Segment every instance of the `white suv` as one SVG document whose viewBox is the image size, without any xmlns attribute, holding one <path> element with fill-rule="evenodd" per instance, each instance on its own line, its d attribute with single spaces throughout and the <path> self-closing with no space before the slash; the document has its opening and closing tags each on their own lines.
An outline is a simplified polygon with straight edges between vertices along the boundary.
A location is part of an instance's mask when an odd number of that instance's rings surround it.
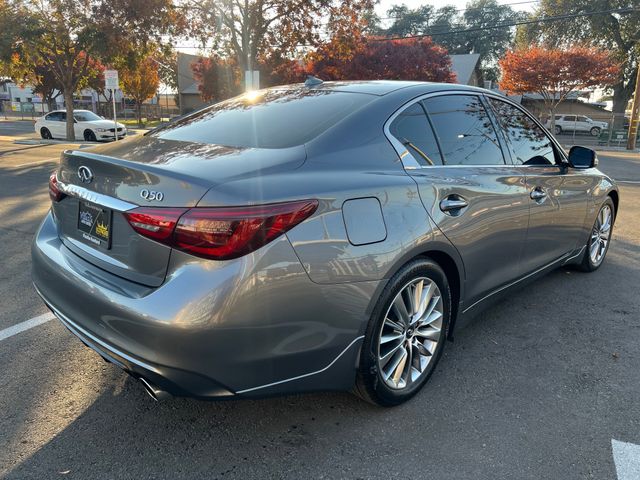
<svg viewBox="0 0 640 480">
<path fill-rule="evenodd" d="M 596 121 L 588 117 L 579 115 L 556 115 L 554 133 L 558 135 L 564 132 L 580 132 L 589 133 L 593 136 L 598 136 L 602 130 L 608 130 L 608 122 Z M 546 123 L 549 128 L 551 124 L 550 120 Z"/>
</svg>

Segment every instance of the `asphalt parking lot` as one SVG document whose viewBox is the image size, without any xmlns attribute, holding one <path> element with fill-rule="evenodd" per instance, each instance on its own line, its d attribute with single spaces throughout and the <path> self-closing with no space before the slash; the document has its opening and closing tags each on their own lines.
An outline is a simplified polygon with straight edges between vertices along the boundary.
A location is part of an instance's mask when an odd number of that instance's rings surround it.
<svg viewBox="0 0 640 480">
<path fill-rule="evenodd" d="M 635 447 L 612 442 L 640 443 L 640 154 L 600 152 L 601 169 L 621 181 L 621 206 L 607 260 L 601 269 L 592 274 L 560 269 L 490 309 L 448 343 L 443 358 L 429 385 L 411 402 L 393 409 L 375 408 L 346 393 L 323 393 L 251 401 L 209 402 L 175 399 L 155 404 L 140 385 L 81 344 L 56 321 L 47 321 L 20 333 L 2 338 L 11 328 L 47 312 L 30 284 L 30 241 L 48 206 L 47 179 L 63 146 L 20 147 L 0 140 L 0 392 L 0 478 L 25 479 L 71 478 L 261 478 L 592 479 L 631 480 Z"/>
<path fill-rule="evenodd" d="M 0 131 L 2 135 L 18 135 L 35 134 L 34 127 L 34 120 L 0 120 L 3 123 L 0 123 Z"/>
</svg>

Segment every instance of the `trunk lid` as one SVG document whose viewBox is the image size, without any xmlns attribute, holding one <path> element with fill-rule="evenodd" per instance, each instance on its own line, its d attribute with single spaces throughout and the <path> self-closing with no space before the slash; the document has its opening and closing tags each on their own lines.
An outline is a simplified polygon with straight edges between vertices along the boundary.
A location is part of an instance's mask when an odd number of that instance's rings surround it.
<svg viewBox="0 0 640 480">
<path fill-rule="evenodd" d="M 160 286 L 165 278 L 172 248 L 137 234 L 122 212 L 141 206 L 193 208 L 209 189 L 227 181 L 260 175 L 270 171 L 296 168 L 305 161 L 304 146 L 270 151 L 259 149 L 245 149 L 160 139 L 149 136 L 139 136 L 126 141 L 85 150 L 68 150 L 63 153 L 57 175 L 61 188 L 68 195 L 59 202 L 54 202 L 52 208 L 58 225 L 60 237 L 67 247 L 86 260 L 109 272 L 135 282 L 150 286 Z M 85 177 L 83 182 L 80 173 Z"/>
</svg>

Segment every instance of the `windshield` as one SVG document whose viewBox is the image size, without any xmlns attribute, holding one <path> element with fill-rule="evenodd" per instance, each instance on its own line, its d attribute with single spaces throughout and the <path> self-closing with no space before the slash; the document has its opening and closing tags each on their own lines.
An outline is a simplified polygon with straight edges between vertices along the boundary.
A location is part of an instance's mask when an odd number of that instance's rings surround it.
<svg viewBox="0 0 640 480">
<path fill-rule="evenodd" d="M 80 111 L 78 112 L 74 112 L 74 117 L 76 121 L 81 122 L 94 121 L 98 120 L 102 120 L 102 118 L 94 113 L 89 111 Z"/>
<path fill-rule="evenodd" d="M 285 148 L 303 144 L 311 140 L 343 118 L 372 100 L 375 96 L 363 94 L 299 88 L 295 89 L 256 91 L 213 105 L 155 131 L 150 134 L 164 139 L 204 143 L 210 143 L 234 147 L 263 148 Z"/>
</svg>

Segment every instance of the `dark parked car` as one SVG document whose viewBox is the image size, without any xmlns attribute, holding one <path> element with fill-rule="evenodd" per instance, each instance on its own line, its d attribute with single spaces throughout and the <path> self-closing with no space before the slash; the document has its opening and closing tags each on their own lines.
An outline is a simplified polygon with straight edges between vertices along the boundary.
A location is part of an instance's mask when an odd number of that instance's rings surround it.
<svg viewBox="0 0 640 480">
<path fill-rule="evenodd" d="M 49 184 L 52 207 L 38 230 L 32 249 L 34 285 L 45 302 L 71 332 L 105 358 L 139 379 L 152 396 L 182 395 L 204 398 L 248 397 L 317 390 L 353 390 L 365 399 L 383 405 L 398 404 L 414 395 L 428 380 L 452 331 L 506 292 L 560 266 L 574 265 L 588 272 L 598 269 L 607 254 L 619 198 L 614 182 L 598 170 L 594 151 L 575 146 L 567 155 L 549 133 L 519 105 L 490 91 L 457 85 L 409 82 L 314 82 L 253 92 L 209 107 L 141 136 L 116 144 L 65 152 Z"/>
</svg>

